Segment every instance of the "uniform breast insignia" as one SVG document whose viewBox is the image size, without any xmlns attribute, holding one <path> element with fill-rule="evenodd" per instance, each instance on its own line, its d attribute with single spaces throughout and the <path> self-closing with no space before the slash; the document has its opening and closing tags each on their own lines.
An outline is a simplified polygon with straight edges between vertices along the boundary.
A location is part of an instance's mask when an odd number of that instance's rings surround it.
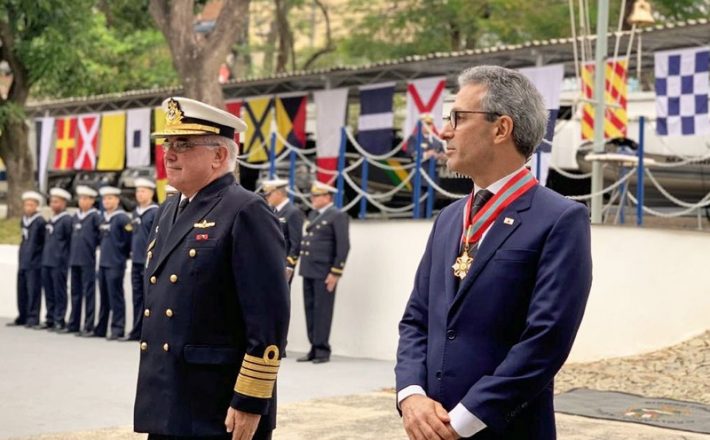
<svg viewBox="0 0 710 440">
<path fill-rule="evenodd" d="M 207 222 L 209 221 L 203 219 L 202 221 L 194 224 L 193 226 L 194 228 L 203 229 L 213 227 L 217 224 L 214 222 Z"/>
<path fill-rule="evenodd" d="M 209 239 L 209 235 L 207 234 L 196 234 L 195 239 L 198 241 L 205 241 Z"/>
<path fill-rule="evenodd" d="M 133 230 L 133 227 L 131 223 L 127 223 L 124 227 L 125 231 L 130 232 L 134 231 Z"/>
<path fill-rule="evenodd" d="M 273 395 L 273 390 L 280 364 L 279 353 L 279 348 L 275 345 L 270 345 L 265 350 L 264 354 L 261 358 L 247 354 L 245 354 L 240 372 L 235 387 L 236 392 L 247 396 L 259 398 L 271 398 Z"/>
<path fill-rule="evenodd" d="M 47 232 L 51 235 L 52 233 L 53 235 L 54 227 L 53 225 L 48 223 L 46 226 L 46 228 Z"/>
<path fill-rule="evenodd" d="M 147 248 L 147 252 L 148 251 L 152 250 L 155 246 L 156 243 L 156 239 L 154 239 L 148 244 Z"/>
</svg>

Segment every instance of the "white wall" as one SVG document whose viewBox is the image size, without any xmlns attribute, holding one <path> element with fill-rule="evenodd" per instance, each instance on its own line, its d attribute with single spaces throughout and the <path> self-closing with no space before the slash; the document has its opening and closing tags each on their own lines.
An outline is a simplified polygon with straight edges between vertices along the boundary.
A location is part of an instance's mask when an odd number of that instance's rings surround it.
<svg viewBox="0 0 710 440">
<path fill-rule="evenodd" d="M 589 361 L 607 357 L 635 354 L 671 345 L 710 329 L 710 271 L 707 267 L 710 253 L 710 234 L 700 232 L 608 227 L 593 227 L 594 282 L 586 314 L 569 361 Z M 414 273 L 429 234 L 431 221 L 351 221 L 351 251 L 344 275 L 338 287 L 331 343 L 335 354 L 393 360 L 397 342 L 397 326 L 411 289 Z M 15 317 L 15 279 L 17 246 L 0 246 L 0 317 Z M 308 347 L 303 306 L 301 278 L 296 276 L 292 288 L 292 315 L 289 345 L 290 351 L 306 351 Z"/>
</svg>

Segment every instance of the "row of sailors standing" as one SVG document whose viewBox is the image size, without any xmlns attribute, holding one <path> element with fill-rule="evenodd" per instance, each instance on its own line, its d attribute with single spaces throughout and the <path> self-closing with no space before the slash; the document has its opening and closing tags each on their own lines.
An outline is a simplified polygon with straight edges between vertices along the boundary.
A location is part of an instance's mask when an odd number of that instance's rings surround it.
<svg viewBox="0 0 710 440">
<path fill-rule="evenodd" d="M 72 198 L 69 192 L 60 188 L 50 189 L 50 206 L 53 216 L 46 222 L 39 212 L 39 208 L 45 197 L 33 191 L 23 193 L 22 241 L 20 246 L 17 285 L 18 318 L 9 324 L 93 337 L 107 337 L 111 340 L 138 340 L 141 332 L 144 288 L 143 281 L 148 236 L 157 211 L 157 205 L 153 203 L 155 184 L 147 179 L 140 178 L 135 180 L 137 208 L 130 215 L 120 208 L 120 189 L 109 186 L 102 187 L 98 192 L 87 186 L 78 186 L 76 192 L 78 199 L 79 211 L 73 216 L 66 211 L 67 204 Z M 133 327 L 125 337 L 125 295 L 123 283 L 128 258 L 132 260 Z M 71 306 L 69 318 L 65 320 L 68 306 L 67 275 L 71 276 Z M 45 299 L 46 313 L 44 322 L 40 322 L 41 294 L 43 290 Z M 102 197 L 103 214 L 94 207 L 98 194 Z M 99 301 L 98 322 L 96 318 L 96 284 L 98 280 Z M 97 276 L 96 249 L 100 249 Z M 82 329 L 82 310 L 84 315 Z"/>
</svg>

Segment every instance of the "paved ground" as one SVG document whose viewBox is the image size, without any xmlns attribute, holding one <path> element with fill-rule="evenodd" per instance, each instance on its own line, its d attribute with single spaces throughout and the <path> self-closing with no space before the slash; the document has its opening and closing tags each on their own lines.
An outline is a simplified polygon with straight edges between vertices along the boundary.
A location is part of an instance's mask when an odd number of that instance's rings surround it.
<svg viewBox="0 0 710 440">
<path fill-rule="evenodd" d="M 4 327 L 6 320 L 0 319 L 0 344 L 3 354 L 0 358 L 0 439 L 45 440 L 138 440 L 146 437 L 131 432 L 132 410 L 138 359 L 137 344 L 79 338 L 40 331 Z M 394 392 L 386 390 L 393 385 L 392 363 L 372 360 L 337 358 L 329 364 L 319 365 L 295 363 L 296 353 L 291 353 L 281 368 L 279 396 L 280 402 L 279 427 L 274 436 L 276 440 L 405 439 L 399 418 L 394 410 Z M 625 391 L 651 390 L 646 395 L 680 398 L 707 402 L 710 382 L 707 368 L 710 364 L 710 332 L 678 346 L 646 355 L 587 364 L 567 365 L 559 376 L 558 389 L 580 386 Z M 655 428 L 635 424 L 597 420 L 557 414 L 558 438 L 565 440 L 603 439 L 608 440 L 708 440 L 710 436 Z M 692 377 L 691 386 L 685 386 L 689 373 Z"/>
</svg>

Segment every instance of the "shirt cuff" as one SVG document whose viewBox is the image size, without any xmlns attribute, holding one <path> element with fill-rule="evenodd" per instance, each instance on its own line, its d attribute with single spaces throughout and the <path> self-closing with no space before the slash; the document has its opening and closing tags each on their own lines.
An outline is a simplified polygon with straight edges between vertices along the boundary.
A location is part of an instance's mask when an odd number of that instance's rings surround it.
<svg viewBox="0 0 710 440">
<path fill-rule="evenodd" d="M 418 385 L 411 385 L 404 388 L 397 393 L 397 405 L 398 409 L 403 400 L 413 395 L 422 395 L 426 396 L 426 393 L 422 387 Z"/>
<path fill-rule="evenodd" d="M 452 428 L 461 438 L 467 438 L 472 436 L 486 428 L 487 425 L 469 411 L 460 402 L 454 409 L 449 412 L 450 422 Z"/>
</svg>

